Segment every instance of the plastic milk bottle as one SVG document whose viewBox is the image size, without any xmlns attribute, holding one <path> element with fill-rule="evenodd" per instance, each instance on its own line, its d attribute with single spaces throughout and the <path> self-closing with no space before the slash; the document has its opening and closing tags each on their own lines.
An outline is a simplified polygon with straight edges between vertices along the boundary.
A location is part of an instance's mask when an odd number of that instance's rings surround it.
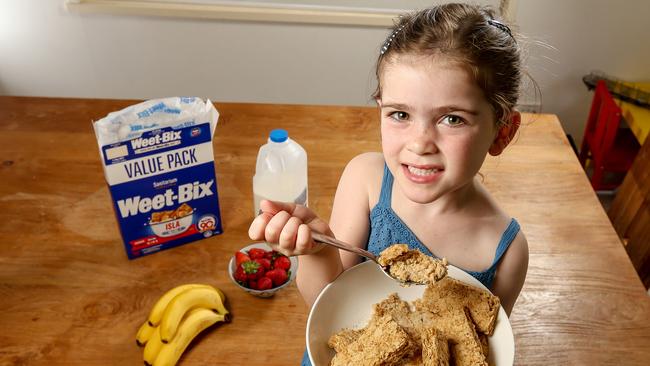
<svg viewBox="0 0 650 366">
<path fill-rule="evenodd" d="M 253 179 L 254 207 L 255 217 L 260 213 L 260 201 L 264 199 L 286 202 L 293 202 L 304 205 L 308 205 L 307 162 L 307 155 L 305 150 L 296 142 L 289 137 L 287 131 L 282 129 L 271 130 L 267 143 L 260 147 L 257 158 L 256 169 Z"/>
</svg>

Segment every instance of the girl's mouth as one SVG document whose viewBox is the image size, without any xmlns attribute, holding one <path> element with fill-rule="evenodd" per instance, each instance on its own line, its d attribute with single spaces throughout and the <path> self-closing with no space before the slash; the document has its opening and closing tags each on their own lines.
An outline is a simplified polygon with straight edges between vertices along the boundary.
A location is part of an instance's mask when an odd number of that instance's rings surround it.
<svg viewBox="0 0 650 366">
<path fill-rule="evenodd" d="M 410 180 L 416 183 L 430 183 L 438 179 L 444 171 L 443 167 L 437 166 L 417 166 L 402 164 L 403 171 L 405 176 Z"/>
<path fill-rule="evenodd" d="M 431 175 L 439 171 L 439 169 L 435 168 L 424 169 L 411 166 L 408 166 L 408 170 L 413 174 L 415 175 L 422 176 Z"/>
</svg>

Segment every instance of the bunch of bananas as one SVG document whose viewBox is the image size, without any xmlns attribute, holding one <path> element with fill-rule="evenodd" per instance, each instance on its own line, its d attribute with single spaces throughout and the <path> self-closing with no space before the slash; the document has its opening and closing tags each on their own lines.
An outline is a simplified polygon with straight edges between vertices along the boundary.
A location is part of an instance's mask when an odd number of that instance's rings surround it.
<svg viewBox="0 0 650 366">
<path fill-rule="evenodd" d="M 222 291 L 211 286 L 203 284 L 186 284 L 174 288 L 165 293 L 156 303 L 150 312 L 148 318 L 136 333 L 136 342 L 140 347 L 144 346 L 143 356 L 145 365 L 162 366 L 174 366 L 193 338 L 205 329 L 218 322 L 230 322 L 230 315 L 225 306 L 225 296 Z"/>
</svg>

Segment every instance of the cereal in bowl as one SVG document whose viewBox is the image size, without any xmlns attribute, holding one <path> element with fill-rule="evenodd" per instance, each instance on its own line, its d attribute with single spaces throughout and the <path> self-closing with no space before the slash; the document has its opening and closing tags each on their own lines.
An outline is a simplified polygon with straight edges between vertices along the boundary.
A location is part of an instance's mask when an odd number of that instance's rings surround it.
<svg viewBox="0 0 650 366">
<path fill-rule="evenodd" d="M 488 351 L 488 336 L 493 333 L 500 304 L 499 299 L 488 292 L 450 277 L 445 277 L 440 280 L 429 284 L 422 298 L 409 302 L 403 300 L 396 294 L 392 294 L 382 301 L 373 306 L 373 314 L 366 327 L 359 329 L 343 329 L 330 337 L 327 345 L 337 352 L 330 365 L 356 364 L 373 365 L 487 365 Z"/>
</svg>

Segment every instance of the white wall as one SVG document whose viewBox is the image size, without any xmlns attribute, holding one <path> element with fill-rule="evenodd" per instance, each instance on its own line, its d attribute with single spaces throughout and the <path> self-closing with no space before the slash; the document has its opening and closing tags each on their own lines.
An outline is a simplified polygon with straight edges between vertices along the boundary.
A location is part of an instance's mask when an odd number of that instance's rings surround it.
<svg viewBox="0 0 650 366">
<path fill-rule="evenodd" d="M 373 67 L 378 48 L 387 34 L 386 29 L 361 27 L 210 21 L 146 17 L 72 14 L 65 11 L 62 0 L 0 0 L 0 94 L 15 95 L 109 98 L 149 98 L 173 95 L 197 95 L 219 101 L 359 105 L 367 104 L 374 87 Z M 544 112 L 558 114 L 567 131 L 580 141 L 591 98 L 580 78 L 594 68 L 627 80 L 650 80 L 650 45 L 646 23 L 650 15 L 650 1 L 644 0 L 510 0 L 520 31 L 534 40 L 549 43 L 555 50 L 530 44 L 528 63 L 532 75 L 542 88 Z M 523 103 L 534 103 L 531 93 L 523 97 Z"/>
<path fill-rule="evenodd" d="M 65 12 L 62 0 L 0 0 L 0 92 L 5 94 L 121 98 L 147 98 L 171 95 L 196 95 L 222 101 L 276 102 L 326 104 L 365 104 L 371 92 L 371 68 L 378 44 L 385 37 L 385 29 L 309 25 L 241 23 L 146 17 L 72 14 Z"/>
<path fill-rule="evenodd" d="M 542 89 L 542 111 L 559 115 L 564 127 L 579 143 L 582 138 L 593 92 L 588 92 L 581 77 L 593 70 L 599 70 L 624 80 L 635 81 L 650 81 L 650 6 L 650 0 L 627 0 L 623 1 L 607 0 L 516 0 L 516 18 L 522 32 L 536 41 L 544 42 L 556 49 L 531 44 L 529 48 L 530 55 L 528 62 L 531 73 Z"/>
</svg>

